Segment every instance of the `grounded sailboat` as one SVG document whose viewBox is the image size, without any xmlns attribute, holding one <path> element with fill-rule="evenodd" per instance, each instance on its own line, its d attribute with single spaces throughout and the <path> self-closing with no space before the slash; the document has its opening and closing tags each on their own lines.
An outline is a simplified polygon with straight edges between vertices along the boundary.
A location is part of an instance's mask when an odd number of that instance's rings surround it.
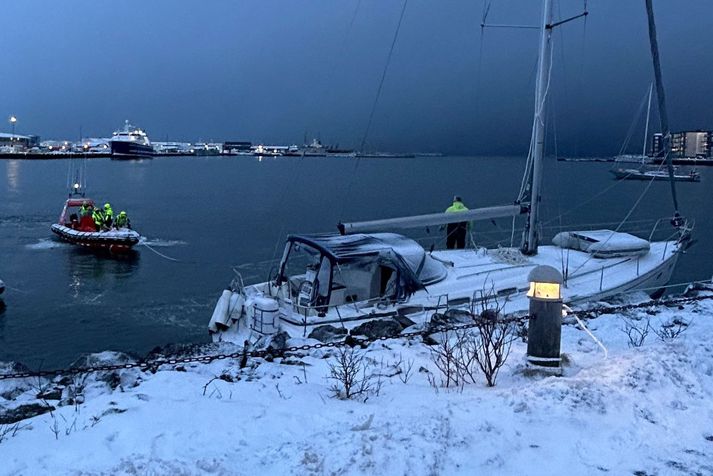
<svg viewBox="0 0 713 476">
<path fill-rule="evenodd" d="M 561 270 L 564 277 L 563 297 L 567 304 L 602 299 L 633 290 L 645 290 L 653 294 L 660 291 L 669 280 L 680 255 L 689 242 L 690 227 L 679 214 L 674 188 L 674 215 L 672 232 L 664 241 L 652 241 L 614 230 L 574 231 L 560 233 L 553 238 L 553 245 L 540 245 L 539 210 L 543 169 L 545 114 L 552 46 L 552 30 L 563 23 L 584 16 L 587 12 L 553 24 L 552 0 L 544 0 L 537 76 L 535 109 L 530 148 L 522 188 L 515 204 L 458 212 L 339 224 L 339 234 L 289 235 L 277 274 L 263 283 L 245 286 L 239 275 L 221 295 L 208 326 L 215 339 L 242 342 L 282 330 L 293 336 L 307 336 L 314 327 L 330 323 L 352 328 L 367 320 L 403 317 L 416 324 L 428 321 L 434 312 L 459 307 L 482 309 L 494 306 L 506 313 L 527 310 L 528 272 L 537 265 L 548 265 Z M 527 220 L 520 248 L 426 251 L 416 241 L 388 231 L 513 216 L 527 214 Z M 669 138 L 660 74 L 656 75 L 664 136 Z M 655 69 L 659 69 L 654 32 L 651 37 Z M 654 29 L 651 5 L 648 1 L 650 29 Z"/>
</svg>

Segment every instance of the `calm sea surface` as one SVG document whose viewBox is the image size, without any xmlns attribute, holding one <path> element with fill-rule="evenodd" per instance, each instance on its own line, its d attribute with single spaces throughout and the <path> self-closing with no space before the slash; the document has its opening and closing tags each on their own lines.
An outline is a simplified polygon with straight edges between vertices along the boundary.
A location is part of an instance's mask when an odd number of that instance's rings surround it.
<svg viewBox="0 0 713 476">
<path fill-rule="evenodd" d="M 179 261 L 167 260 L 141 245 L 133 255 L 119 259 L 103 257 L 54 240 L 49 227 L 57 219 L 64 201 L 68 161 L 0 160 L 0 276 L 9 287 L 4 296 L 6 307 L 0 314 L 0 361 L 17 360 L 34 367 L 65 365 L 84 353 L 110 349 L 142 353 L 165 343 L 208 342 L 206 326 L 217 298 L 237 267 L 247 282 L 264 281 L 282 249 L 285 234 L 335 231 L 336 222 L 380 218 L 443 211 L 454 194 L 460 194 L 469 207 L 511 203 L 518 193 L 524 162 L 522 158 L 438 157 L 397 159 L 301 158 L 208 157 L 204 158 L 160 158 L 138 162 L 97 159 L 88 161 L 88 196 L 100 202 L 110 201 L 115 212 L 126 209 L 135 227 L 154 250 Z M 547 161 L 543 212 L 548 238 L 561 228 L 587 223 L 619 222 L 626 215 L 647 184 L 635 181 L 616 183 L 608 172 L 609 164 Z M 678 187 L 683 214 L 696 220 L 696 244 L 679 263 L 672 282 L 709 278 L 713 272 L 713 223 L 707 218 L 713 198 L 713 169 L 702 169 L 702 183 L 681 183 Z M 630 218 L 632 228 L 647 236 L 655 219 L 672 215 L 668 182 L 654 183 Z M 511 223 L 507 219 L 492 223 L 477 223 L 475 239 L 484 244 L 509 243 Z M 439 231 L 417 230 L 413 235 L 427 245 L 444 246 Z M 667 221 L 660 225 L 669 232 Z"/>
</svg>

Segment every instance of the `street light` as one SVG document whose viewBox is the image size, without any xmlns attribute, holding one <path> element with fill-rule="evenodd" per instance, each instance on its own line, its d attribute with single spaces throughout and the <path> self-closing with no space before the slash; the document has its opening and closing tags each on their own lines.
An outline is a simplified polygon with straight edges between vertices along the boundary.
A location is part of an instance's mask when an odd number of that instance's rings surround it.
<svg viewBox="0 0 713 476">
<path fill-rule="evenodd" d="M 9 121 L 11 124 L 12 130 L 11 141 L 14 145 L 15 137 L 15 125 L 17 121 L 17 119 L 13 114 L 9 119 Z"/>
</svg>

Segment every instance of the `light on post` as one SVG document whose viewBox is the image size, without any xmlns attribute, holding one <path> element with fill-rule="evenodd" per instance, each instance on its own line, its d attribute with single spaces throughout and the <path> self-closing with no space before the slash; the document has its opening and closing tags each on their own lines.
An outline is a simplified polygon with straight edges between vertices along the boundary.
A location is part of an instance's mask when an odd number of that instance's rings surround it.
<svg viewBox="0 0 713 476">
<path fill-rule="evenodd" d="M 560 353 L 562 316 L 562 299 L 561 288 L 563 281 L 562 275 L 557 269 L 550 266 L 537 266 L 527 275 L 530 286 L 527 294 L 530 300 L 529 313 L 527 362 L 530 366 L 542 369 L 547 369 L 551 372 L 559 373 L 561 361 Z"/>
<path fill-rule="evenodd" d="M 531 284 L 527 294 L 530 298 L 534 299 L 552 301 L 561 300 L 561 287 L 563 280 L 561 273 L 556 269 L 550 266 L 537 266 L 528 274 L 528 280 Z"/>
</svg>

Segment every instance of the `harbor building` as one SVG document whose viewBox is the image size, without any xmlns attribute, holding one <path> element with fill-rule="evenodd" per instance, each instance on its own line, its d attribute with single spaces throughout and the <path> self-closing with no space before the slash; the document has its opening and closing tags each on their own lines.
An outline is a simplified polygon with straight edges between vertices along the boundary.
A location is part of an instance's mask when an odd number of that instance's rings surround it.
<svg viewBox="0 0 713 476">
<path fill-rule="evenodd" d="M 677 158 L 694 158 L 698 157 L 705 158 L 713 158 L 713 131 L 699 131 L 684 131 L 672 133 L 671 140 L 671 147 L 672 157 Z M 655 157 L 663 156 L 663 137 L 661 133 L 655 133 L 652 139 L 652 144 L 651 155 Z"/>
<path fill-rule="evenodd" d="M 252 153 L 252 143 L 248 141 L 225 141 L 222 147 L 222 153 L 226 154 L 231 153 Z"/>
<path fill-rule="evenodd" d="M 20 149 L 28 149 L 35 146 L 39 145 L 39 136 L 31 135 L 25 135 L 6 133 L 0 133 L 0 147 L 10 147 Z"/>
</svg>

